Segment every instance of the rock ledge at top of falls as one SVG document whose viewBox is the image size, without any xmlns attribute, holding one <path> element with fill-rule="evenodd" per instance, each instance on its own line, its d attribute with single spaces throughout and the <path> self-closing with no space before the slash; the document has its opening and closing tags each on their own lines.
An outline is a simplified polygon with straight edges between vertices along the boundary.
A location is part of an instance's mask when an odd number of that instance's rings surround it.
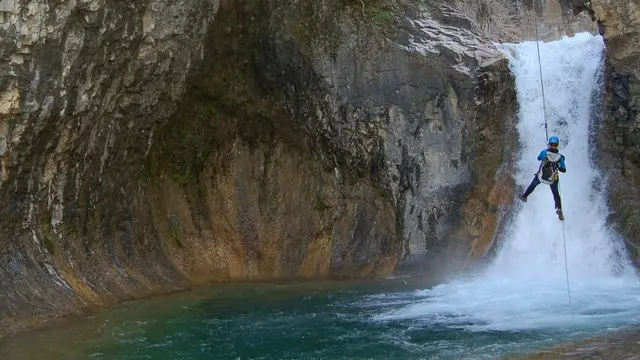
<svg viewBox="0 0 640 360">
<path fill-rule="evenodd" d="M 597 33 L 597 27 L 588 14 L 580 11 L 575 11 L 571 4 L 580 0 L 550 0 L 546 1 L 506 0 L 446 0 L 445 2 L 460 10 L 477 24 L 485 36 L 497 42 L 515 42 L 536 40 L 536 24 L 538 28 L 538 35 L 541 40 L 547 41 L 556 40 L 564 36 L 570 36 L 580 32 L 586 32 Z"/>
<path fill-rule="evenodd" d="M 0 148 L 2 181 L 0 187 L 0 333 L 14 332 L 49 319 L 124 300 L 174 291 L 209 282 L 303 278 L 384 277 L 400 267 L 423 271 L 434 276 L 456 270 L 485 255 L 503 213 L 513 199 L 512 161 L 516 104 L 513 80 L 505 60 L 476 23 L 454 7 L 440 4 L 406 5 L 383 1 L 266 1 L 150 0 L 128 3 L 101 1 L 0 1 L 0 74 L 0 108 Z"/>
</svg>

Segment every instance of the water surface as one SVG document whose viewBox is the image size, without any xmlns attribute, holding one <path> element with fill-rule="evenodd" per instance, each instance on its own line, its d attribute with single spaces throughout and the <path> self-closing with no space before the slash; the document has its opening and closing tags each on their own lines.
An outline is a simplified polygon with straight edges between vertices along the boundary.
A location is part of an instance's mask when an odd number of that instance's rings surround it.
<svg viewBox="0 0 640 360">
<path fill-rule="evenodd" d="M 187 293 L 123 304 L 81 320 L 69 321 L 62 325 L 22 335 L 0 343 L 0 358 L 4 360 L 46 359 L 51 360 L 93 359 L 108 360 L 159 359 L 494 359 L 507 354 L 519 354 L 566 341 L 637 325 L 640 310 L 628 310 L 620 317 L 616 308 L 581 315 L 584 321 L 571 322 L 560 319 L 563 325 L 539 323 L 540 313 L 503 313 L 497 317 L 495 308 L 520 301 L 514 292 L 513 299 L 476 299 L 459 284 L 457 290 L 450 293 L 451 284 L 428 288 L 420 281 L 405 278 L 364 283 L 244 284 L 203 288 Z M 492 313 L 483 312 L 478 303 L 494 309 Z M 464 300 L 443 298 L 443 290 L 450 296 L 468 299 Z M 608 321 L 590 321 L 604 316 Z M 478 316 L 468 317 L 469 309 Z M 453 306 L 442 306 L 447 301 Z"/>
</svg>

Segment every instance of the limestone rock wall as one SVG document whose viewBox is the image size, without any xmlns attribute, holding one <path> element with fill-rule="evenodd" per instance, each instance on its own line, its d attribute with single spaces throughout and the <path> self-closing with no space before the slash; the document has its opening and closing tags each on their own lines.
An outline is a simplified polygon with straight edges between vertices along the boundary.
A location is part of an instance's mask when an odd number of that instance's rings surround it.
<svg viewBox="0 0 640 360">
<path fill-rule="evenodd" d="M 1 0 L 0 5 L 0 154 L 2 158 L 0 193 L 0 332 L 14 332 L 59 316 L 127 299 L 168 292 L 207 282 L 295 278 L 384 276 L 399 268 L 442 274 L 459 269 L 484 254 L 505 210 L 513 199 L 513 182 L 509 175 L 516 103 L 512 77 L 504 60 L 482 28 L 454 4 L 367 0 L 283 1 L 150 0 L 128 3 L 100 0 L 39 1 Z M 491 151 L 495 142 L 506 141 L 499 155 Z"/>
<path fill-rule="evenodd" d="M 218 1 L 183 1 L 178 3 L 162 1 L 119 2 L 109 1 L 37 1 L 1 0 L 0 5 L 0 129 L 1 180 L 0 263 L 0 332 L 10 331 L 45 318 L 102 302 L 101 298 L 126 298 L 132 294 L 158 290 L 162 285 L 136 288 L 143 273 L 161 284 L 167 278 L 157 240 L 149 237 L 134 237 L 133 229 L 144 226 L 145 221 L 125 208 L 139 195 L 129 181 L 153 142 L 154 131 L 175 108 L 184 91 L 186 77 L 193 65 L 202 59 L 202 43 L 218 6 Z M 125 271 L 121 250 L 139 261 L 136 273 Z"/>
<path fill-rule="evenodd" d="M 517 106 L 512 78 L 501 53 L 483 34 L 477 24 L 455 8 L 439 2 L 427 2 L 420 5 L 393 4 L 372 1 L 345 5 L 334 16 L 339 26 L 330 27 L 318 38 L 307 38 L 296 30 L 301 26 L 313 28 L 327 21 L 320 5 L 306 5 L 299 8 L 300 13 L 276 9 L 271 16 L 273 23 L 291 34 L 292 43 L 282 42 L 273 44 L 274 52 L 269 56 L 282 63 L 275 68 L 295 68 L 299 58 L 294 52 L 299 45 L 301 54 L 310 60 L 305 67 L 312 75 L 293 79 L 273 74 L 276 82 L 287 84 L 284 88 L 288 108 L 322 154 L 328 154 L 327 160 L 337 166 L 346 165 L 360 176 L 368 176 L 383 190 L 389 194 L 396 207 L 398 231 L 403 240 L 402 267 L 434 273 L 449 267 L 458 269 L 477 244 L 490 244 L 490 240 L 481 238 L 493 235 L 500 206 L 509 204 L 510 199 L 487 200 L 493 187 L 502 187 L 506 198 L 513 190 L 510 178 L 496 185 L 493 180 L 499 168 L 511 164 L 512 137 L 500 137 L 513 128 Z M 487 153 L 487 141 L 505 141 L 504 154 Z M 306 87 L 304 81 L 323 79 L 317 87 Z M 477 200 L 483 203 L 472 210 L 466 204 Z M 497 107 L 503 112 L 490 112 Z M 469 232 L 462 235 L 462 226 Z"/>
</svg>

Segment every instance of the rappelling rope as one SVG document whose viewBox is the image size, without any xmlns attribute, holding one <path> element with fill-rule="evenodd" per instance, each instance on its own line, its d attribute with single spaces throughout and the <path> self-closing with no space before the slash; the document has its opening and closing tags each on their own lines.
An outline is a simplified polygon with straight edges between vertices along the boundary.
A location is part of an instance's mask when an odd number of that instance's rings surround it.
<svg viewBox="0 0 640 360">
<path fill-rule="evenodd" d="M 545 92 L 543 78 L 541 60 L 539 42 L 538 26 L 537 21 L 537 17 L 534 13 L 535 32 L 536 36 L 537 56 L 538 54 L 539 67 L 540 79 L 542 91 L 543 103 L 544 118 L 545 136 L 545 144 L 549 137 L 548 133 L 547 116 L 545 96 Z"/>
<path fill-rule="evenodd" d="M 533 17 L 534 18 L 536 39 L 537 52 L 539 65 L 540 80 L 541 84 L 542 92 L 543 106 L 544 116 L 545 138 L 545 145 L 549 138 L 547 120 L 546 101 L 543 78 L 541 59 L 539 43 L 538 25 L 537 20 L 537 16 L 535 13 Z M 566 244 L 565 225 L 563 220 L 562 223 L 563 245 L 564 251 L 565 269 L 567 289 L 570 310 L 573 319 L 573 310 L 569 278 L 568 267 Z M 560 190 L 558 187 L 558 193 Z"/>
<path fill-rule="evenodd" d="M 573 320 L 573 309 L 571 295 L 569 279 L 567 260 L 566 240 L 565 231 L 565 225 L 563 220 L 562 222 L 563 244 L 564 248 L 565 270 L 566 276 L 567 290 L 569 302 L 570 310 L 572 318 Z"/>
</svg>

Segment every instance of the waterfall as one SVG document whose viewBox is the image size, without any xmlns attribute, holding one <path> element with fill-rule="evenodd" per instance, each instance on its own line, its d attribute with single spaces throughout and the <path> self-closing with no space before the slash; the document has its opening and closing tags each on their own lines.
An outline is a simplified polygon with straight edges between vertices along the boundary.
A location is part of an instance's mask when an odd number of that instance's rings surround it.
<svg viewBox="0 0 640 360">
<path fill-rule="evenodd" d="M 602 37 L 584 33 L 577 36 L 539 45 L 545 91 L 549 136 L 555 135 L 560 138 L 560 152 L 566 157 L 567 173 L 560 175 L 560 190 L 563 203 L 568 266 L 572 280 L 585 282 L 618 277 L 635 277 L 635 270 L 629 261 L 622 241 L 607 225 L 606 220 L 609 210 L 605 200 L 606 181 L 591 160 L 590 130 L 593 118 L 594 96 L 602 86 L 604 45 Z M 553 198 L 549 186 L 542 183 L 528 199 L 528 203 L 520 204 L 512 224 L 504 236 L 504 242 L 491 267 L 489 277 L 508 272 L 512 277 L 565 282 L 565 266 L 562 224 L 555 215 Z M 510 67 L 515 76 L 520 111 L 517 129 L 521 146 L 516 177 L 517 184 L 523 189 L 530 183 L 539 163 L 536 157 L 546 146 L 542 92 L 539 63 L 535 41 L 519 44 L 504 44 L 503 48 L 509 59 Z"/>
<path fill-rule="evenodd" d="M 573 306 L 569 305 L 566 282 L 562 221 L 556 216 L 552 194 L 548 185 L 540 184 L 525 204 L 518 201 L 511 220 L 493 260 L 483 272 L 472 277 L 455 280 L 414 294 L 416 302 L 402 308 L 388 311 L 376 317 L 380 321 L 408 319 L 474 331 L 501 330 L 566 329 L 594 331 L 640 323 L 640 284 L 619 236 L 607 226 L 608 207 L 605 200 L 606 182 L 591 159 L 590 130 L 593 124 L 593 99 L 598 97 L 602 83 L 604 45 L 602 37 L 584 33 L 539 45 L 545 90 L 549 135 L 560 137 L 560 152 L 566 156 L 567 173 L 560 175 L 560 188 L 566 220 L 565 225 L 567 261 Z M 535 41 L 517 44 L 502 44 L 502 48 L 509 59 L 511 69 L 515 76 L 520 109 L 517 128 L 521 147 L 518 155 L 516 182 L 523 192 L 539 167 L 538 154 L 546 145 L 538 56 Z"/>
</svg>

